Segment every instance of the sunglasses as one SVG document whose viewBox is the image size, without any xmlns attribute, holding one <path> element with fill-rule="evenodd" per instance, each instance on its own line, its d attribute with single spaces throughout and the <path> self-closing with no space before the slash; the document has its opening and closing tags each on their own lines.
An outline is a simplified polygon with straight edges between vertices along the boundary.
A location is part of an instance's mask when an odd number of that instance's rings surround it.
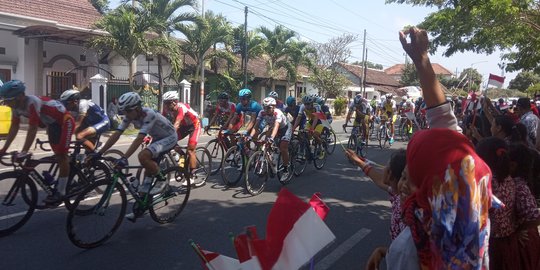
<svg viewBox="0 0 540 270">
<path fill-rule="evenodd" d="M 264 106 L 264 110 L 268 110 L 274 107 L 272 106 Z"/>
</svg>

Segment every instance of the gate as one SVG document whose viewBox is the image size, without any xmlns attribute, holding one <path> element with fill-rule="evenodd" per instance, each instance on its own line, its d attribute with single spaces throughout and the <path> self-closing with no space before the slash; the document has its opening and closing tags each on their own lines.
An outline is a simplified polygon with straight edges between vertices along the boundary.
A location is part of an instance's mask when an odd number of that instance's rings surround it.
<svg viewBox="0 0 540 270">
<path fill-rule="evenodd" d="M 46 82 L 46 91 L 45 95 L 54 99 L 58 99 L 63 91 L 70 89 L 72 89 L 76 81 L 76 74 L 72 73 L 67 74 L 63 72 L 57 72 L 53 71 L 46 75 L 47 84 Z"/>
</svg>

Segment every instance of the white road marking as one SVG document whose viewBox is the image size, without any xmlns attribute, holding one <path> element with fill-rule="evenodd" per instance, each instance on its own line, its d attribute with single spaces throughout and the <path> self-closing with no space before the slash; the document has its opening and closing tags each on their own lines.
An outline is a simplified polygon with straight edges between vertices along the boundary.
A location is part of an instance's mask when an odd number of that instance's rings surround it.
<svg viewBox="0 0 540 270">
<path fill-rule="evenodd" d="M 334 250 L 315 265 L 315 270 L 324 270 L 328 269 L 344 255 L 351 249 L 356 245 L 366 236 L 372 231 L 363 227 L 351 237 L 344 242 L 340 245 Z"/>
</svg>

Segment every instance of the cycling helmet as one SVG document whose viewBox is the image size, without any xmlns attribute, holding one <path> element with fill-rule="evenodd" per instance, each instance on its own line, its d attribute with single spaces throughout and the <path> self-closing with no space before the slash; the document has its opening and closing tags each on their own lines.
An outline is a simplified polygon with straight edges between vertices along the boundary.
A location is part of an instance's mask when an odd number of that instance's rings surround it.
<svg viewBox="0 0 540 270">
<path fill-rule="evenodd" d="M 141 105 L 142 101 L 141 97 L 136 93 L 134 92 L 127 92 L 120 96 L 118 102 L 118 108 L 120 111 L 124 111 L 131 108 Z"/>
<path fill-rule="evenodd" d="M 163 101 L 166 101 L 179 100 L 179 97 L 178 92 L 174 91 L 169 91 L 163 94 Z"/>
<path fill-rule="evenodd" d="M 320 97 L 317 93 L 313 93 L 313 94 L 308 95 L 312 97 L 314 98 L 315 98 L 315 99 Z"/>
<path fill-rule="evenodd" d="M 0 97 L 4 99 L 13 99 L 19 95 L 20 94 L 25 92 L 25 86 L 23 82 L 19 80 L 10 80 L 12 81 L 5 82 L 0 88 Z"/>
<path fill-rule="evenodd" d="M 325 102 L 323 101 L 325 100 L 320 97 L 319 96 L 316 100 L 316 104 L 317 103 L 321 106 L 323 106 Z"/>
<path fill-rule="evenodd" d="M 389 93 L 386 95 L 387 100 L 388 99 L 393 99 L 393 94 Z"/>
<path fill-rule="evenodd" d="M 264 99 L 262 103 L 264 107 L 272 106 L 276 106 L 276 100 L 272 97 L 268 97 Z"/>
<path fill-rule="evenodd" d="M 307 95 L 302 98 L 302 103 L 307 104 L 312 103 L 316 100 L 315 99 L 312 95 Z"/>
<path fill-rule="evenodd" d="M 238 95 L 242 98 L 243 97 L 251 98 L 251 90 L 250 90 L 246 88 L 240 90 Z"/>
<path fill-rule="evenodd" d="M 361 103 L 363 98 L 362 98 L 361 94 L 357 94 L 354 99 L 354 104 L 359 105 Z"/>
<path fill-rule="evenodd" d="M 229 96 L 228 93 L 224 92 L 223 92 L 218 95 L 218 99 L 224 99 L 229 100 Z"/>
<path fill-rule="evenodd" d="M 69 101 L 80 99 L 80 93 L 78 90 L 70 89 L 63 92 L 60 97 L 60 101 L 64 103 L 65 103 Z"/>
<path fill-rule="evenodd" d="M 288 98 L 287 96 L 286 102 L 287 106 L 294 106 L 292 105 L 296 104 L 296 99 L 294 97 L 290 96 Z"/>
<path fill-rule="evenodd" d="M 268 95 L 268 97 L 272 97 L 276 99 L 278 98 L 278 93 L 275 91 L 271 91 Z"/>
<path fill-rule="evenodd" d="M 408 99 L 407 96 L 403 96 L 401 97 L 402 101 L 406 101 Z"/>
</svg>

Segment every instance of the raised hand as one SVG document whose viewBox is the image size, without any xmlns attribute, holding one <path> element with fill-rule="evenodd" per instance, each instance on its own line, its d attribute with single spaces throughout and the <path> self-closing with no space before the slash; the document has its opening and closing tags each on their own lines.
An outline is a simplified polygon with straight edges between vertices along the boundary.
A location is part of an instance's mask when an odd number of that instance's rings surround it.
<svg viewBox="0 0 540 270">
<path fill-rule="evenodd" d="M 415 27 L 411 27 L 410 29 L 403 31 L 399 31 L 399 38 L 403 48 L 409 56 L 415 62 L 421 61 L 422 57 L 427 56 L 429 43 L 427 32 L 424 30 L 419 29 Z M 410 42 L 407 41 L 407 34 L 410 38 Z"/>
</svg>

